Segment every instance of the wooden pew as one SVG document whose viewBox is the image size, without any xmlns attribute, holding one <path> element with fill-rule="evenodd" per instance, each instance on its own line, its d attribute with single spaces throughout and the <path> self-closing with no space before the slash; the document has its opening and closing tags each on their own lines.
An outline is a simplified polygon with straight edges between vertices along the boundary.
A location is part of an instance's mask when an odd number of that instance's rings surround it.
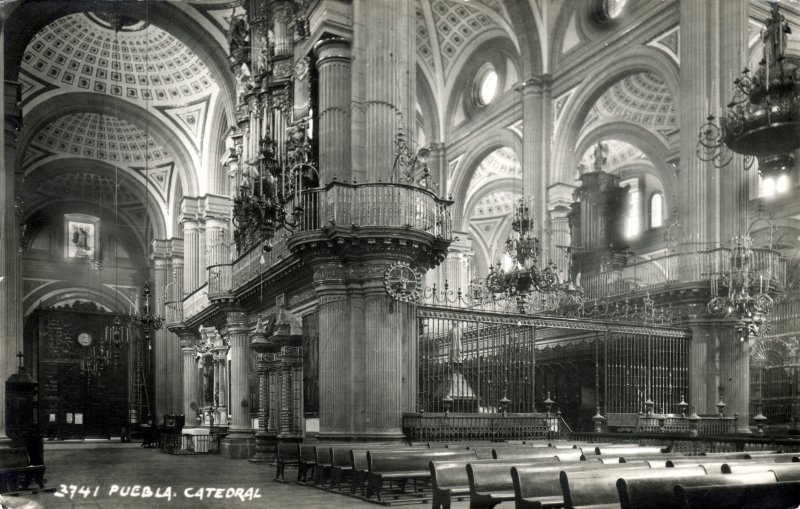
<svg viewBox="0 0 800 509">
<path fill-rule="evenodd" d="M 721 485 L 686 487 L 679 485 L 675 487 L 675 502 L 677 507 L 689 509 L 783 509 L 797 507 L 800 503 L 800 482 L 779 482 L 771 484 Z"/>
<path fill-rule="evenodd" d="M 702 457 L 697 457 L 696 460 L 683 461 L 671 460 L 666 460 L 666 468 L 682 468 L 696 466 L 704 467 L 708 474 L 726 473 L 722 471 L 723 465 L 727 464 L 734 465 L 747 464 L 751 460 L 738 460 L 730 461 L 720 460 L 716 458 L 711 458 L 707 461 L 703 461 Z"/>
<path fill-rule="evenodd" d="M 557 456 L 560 461 L 579 461 L 581 457 L 579 450 L 564 450 L 549 448 L 544 448 L 547 450 L 541 450 L 537 448 L 532 450 L 528 449 L 520 448 L 518 449 L 494 449 L 492 453 L 493 459 L 526 459 L 549 458 Z"/>
<path fill-rule="evenodd" d="M 568 472 L 586 470 L 620 470 L 647 469 L 648 465 L 629 463 L 625 464 L 605 465 L 587 461 L 563 464 L 559 466 L 516 465 L 510 469 L 514 492 L 514 498 L 517 509 L 532 509 L 541 507 L 548 508 L 563 507 L 564 501 L 560 480 L 560 474 L 563 470 Z"/>
<path fill-rule="evenodd" d="M 470 496 L 470 485 L 467 470 L 467 464 L 480 465 L 502 465 L 506 470 L 521 463 L 518 459 L 500 460 L 492 459 L 490 460 L 430 461 L 431 476 L 433 492 L 433 508 L 437 509 L 440 507 L 449 508 L 454 499 Z M 530 464 L 540 466 L 550 466 L 554 468 L 563 468 L 561 462 L 555 459 L 542 459 Z"/>
<path fill-rule="evenodd" d="M 44 475 L 45 469 L 44 465 L 31 465 L 27 449 L 23 448 L 0 448 L 0 493 L 13 493 L 21 490 L 27 490 L 32 480 L 36 482 L 40 488 L 44 489 Z"/>
<path fill-rule="evenodd" d="M 403 452 L 367 451 L 368 475 L 368 483 L 367 498 L 374 493 L 377 497 L 378 501 L 382 501 L 382 490 L 385 481 L 399 481 L 402 489 L 408 481 L 428 480 L 431 476 L 429 462 L 439 459 L 460 460 L 477 459 L 475 451 L 449 451 L 445 449 L 436 449 L 423 451 Z"/>
<path fill-rule="evenodd" d="M 704 476 L 686 477 L 680 479 L 670 478 L 649 478 L 631 479 L 621 478 L 617 480 L 617 489 L 621 509 L 673 509 L 675 487 L 679 484 L 685 487 L 692 486 L 720 485 L 729 484 L 759 484 L 774 483 L 778 480 L 773 472 L 756 472 L 744 474 L 709 474 Z"/>
<path fill-rule="evenodd" d="M 276 462 L 276 469 L 275 480 L 279 480 L 285 482 L 284 475 L 285 466 L 290 466 L 299 467 L 299 443 L 290 443 L 282 442 L 278 444 Z M 300 479 L 300 472 L 298 467 L 298 482 Z"/>
<path fill-rule="evenodd" d="M 670 477 L 679 478 L 706 475 L 706 471 L 701 467 L 689 467 L 685 468 L 661 469 L 651 469 L 647 468 L 624 470 L 617 469 L 581 471 L 573 472 L 561 471 L 560 480 L 566 509 L 589 508 L 594 506 L 601 507 L 618 507 L 619 499 L 616 483 L 619 478 L 631 479 L 653 477 L 665 478 Z"/>
<path fill-rule="evenodd" d="M 793 481 L 800 481 L 800 464 L 796 463 L 765 463 L 753 461 L 751 463 L 731 464 L 724 464 L 721 468 L 722 474 L 741 474 L 754 472 L 772 471 L 780 482 Z"/>
<path fill-rule="evenodd" d="M 366 484 L 369 467 L 367 453 L 371 450 L 402 453 L 412 451 L 408 448 L 383 446 L 367 447 L 366 449 L 361 443 L 349 450 L 350 464 L 352 476 L 351 485 L 351 493 L 355 493 L 360 490 L 361 495 L 367 497 Z M 439 451 L 464 452 L 462 451 L 454 451 L 447 449 L 433 449 Z"/>
<path fill-rule="evenodd" d="M 646 455 L 651 456 L 660 454 L 668 452 L 660 447 L 654 446 L 630 447 L 609 447 L 605 446 L 601 447 L 594 447 L 595 454 L 603 456 L 612 456 L 616 457 L 625 456 L 639 456 Z"/>
<path fill-rule="evenodd" d="M 297 482 L 306 482 L 308 478 L 308 474 L 311 473 L 313 480 L 314 471 L 316 463 L 316 456 L 315 447 L 320 444 L 299 444 L 298 475 Z"/>
</svg>

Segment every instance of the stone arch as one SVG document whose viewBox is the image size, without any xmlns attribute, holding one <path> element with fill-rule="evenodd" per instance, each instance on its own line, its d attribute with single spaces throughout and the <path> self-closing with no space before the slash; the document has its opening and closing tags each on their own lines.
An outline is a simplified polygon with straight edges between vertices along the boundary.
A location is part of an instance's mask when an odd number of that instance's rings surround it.
<svg viewBox="0 0 800 509">
<path fill-rule="evenodd" d="M 463 154 L 464 159 L 460 169 L 455 176 L 451 188 L 455 206 L 454 229 L 461 232 L 466 227 L 465 210 L 466 195 L 471 181 L 481 161 L 493 151 L 505 147 L 509 147 L 516 153 L 519 160 L 522 152 L 521 139 L 509 130 L 503 129 L 490 135 Z"/>
<path fill-rule="evenodd" d="M 206 30 L 184 10 L 170 2 L 147 2 L 114 2 L 113 9 L 121 14 L 149 22 L 172 34 L 197 53 L 209 68 L 220 87 L 220 91 L 229 103 L 235 95 L 234 77 L 229 68 L 229 62 L 226 49 L 214 43 Z M 97 10 L 97 2 L 86 0 L 73 0 L 69 1 L 53 0 L 38 1 L 26 0 L 14 5 L 14 9 L 8 13 L 3 31 L 5 39 L 4 71 L 6 80 L 16 81 L 23 54 L 29 42 L 38 31 L 58 18 L 75 13 Z"/>
<path fill-rule="evenodd" d="M 592 107 L 607 89 L 626 76 L 640 72 L 651 72 L 663 78 L 669 89 L 675 105 L 676 115 L 680 110 L 678 102 L 680 98 L 679 89 L 679 71 L 675 62 L 662 52 L 654 48 L 639 46 L 623 53 L 612 63 L 604 61 L 586 72 L 585 86 L 579 86 L 574 96 L 569 102 L 560 122 L 559 132 L 555 133 L 556 142 L 553 153 L 553 162 L 549 182 L 571 182 L 577 163 L 578 154 L 575 150 L 578 143 L 582 124 Z"/>
<path fill-rule="evenodd" d="M 114 166 L 106 162 L 79 157 L 66 158 L 48 162 L 34 169 L 30 174 L 26 176 L 26 180 L 36 180 L 38 175 L 56 171 L 60 173 L 91 171 L 97 173 L 114 172 Z M 167 217 L 161 207 L 159 199 L 154 190 L 148 190 L 149 195 L 147 202 L 148 207 L 147 211 L 154 238 L 166 238 L 169 234 L 167 228 Z M 132 188 L 138 196 L 144 196 L 145 190 L 144 177 L 140 175 L 132 175 L 128 170 L 120 168 L 120 182 Z M 70 203 L 74 201 L 74 197 L 64 196 L 61 200 L 48 200 L 48 206 L 59 202 Z M 144 232 L 141 232 L 140 242 L 144 249 L 145 254 L 147 251 L 147 241 L 144 237 Z M 132 219 L 128 219 L 134 229 L 140 225 L 132 224 Z M 108 208 L 110 203 L 103 208 L 113 213 L 113 210 Z M 30 209 L 27 214 L 34 214 L 36 210 Z M 121 218 L 126 216 L 122 213 Z"/>
<path fill-rule="evenodd" d="M 163 145 L 169 147 L 174 157 L 175 167 L 184 189 L 188 189 L 192 196 L 199 192 L 194 159 L 183 143 L 176 143 L 174 134 L 171 128 L 157 118 L 138 106 L 99 94 L 84 92 L 71 92 L 54 97 L 40 104 L 27 115 L 18 143 L 17 158 L 17 167 L 20 167 L 25 151 L 36 133 L 50 122 L 62 116 L 74 113 L 85 112 L 116 116 L 127 120 L 141 128 L 146 125 L 150 134 Z"/>
<path fill-rule="evenodd" d="M 428 142 L 441 142 L 444 138 L 444 134 L 441 129 L 441 123 L 439 105 L 429 78 L 423 70 L 422 66 L 417 65 L 416 82 L 416 97 L 418 102 L 424 113 L 423 117 L 426 123 L 426 127 L 429 135 Z"/>
<path fill-rule="evenodd" d="M 545 67 L 546 56 L 543 51 L 544 46 L 540 35 L 543 31 L 542 26 L 544 19 L 537 22 L 532 3 L 518 0 L 504 0 L 504 4 L 510 18 L 513 29 L 519 40 L 521 69 L 520 67 L 521 76 L 524 80 L 534 76 L 538 76 L 545 72 L 549 72 Z"/>
<path fill-rule="evenodd" d="M 27 317 L 38 307 L 46 308 L 54 306 L 67 300 L 78 300 L 91 302 L 109 309 L 113 313 L 126 314 L 130 308 L 130 303 L 117 297 L 115 301 L 115 291 L 105 287 L 99 290 L 95 288 L 55 285 L 42 287 L 41 291 L 34 291 L 23 300 L 23 314 Z"/>
<path fill-rule="evenodd" d="M 657 172 L 653 174 L 664 184 L 665 191 L 671 200 L 677 192 L 678 186 L 677 176 L 669 167 L 666 161 L 670 156 L 670 149 L 664 140 L 645 128 L 629 122 L 615 120 L 602 123 L 588 132 L 578 141 L 575 151 L 576 162 L 591 146 L 606 139 L 614 139 L 626 142 L 640 149 L 647 157 Z"/>
</svg>

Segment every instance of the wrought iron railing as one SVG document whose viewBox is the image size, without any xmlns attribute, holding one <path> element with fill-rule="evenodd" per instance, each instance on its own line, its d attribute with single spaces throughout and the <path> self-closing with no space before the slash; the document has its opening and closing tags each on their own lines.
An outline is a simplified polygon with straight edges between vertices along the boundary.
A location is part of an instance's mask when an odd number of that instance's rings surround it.
<svg viewBox="0 0 800 509">
<path fill-rule="evenodd" d="M 500 441 L 514 439 L 553 438 L 561 436 L 564 423 L 559 416 L 539 413 L 488 413 L 484 414 L 466 413 L 403 413 L 402 426 L 403 432 L 410 441 L 415 442 L 478 440 L 491 440 Z"/>
<path fill-rule="evenodd" d="M 676 433 L 606 433 L 578 432 L 569 434 L 570 439 L 578 441 L 606 443 L 630 443 L 646 446 L 651 445 L 665 447 L 669 447 L 672 452 L 694 455 L 709 453 L 721 453 L 759 451 L 767 451 L 796 452 L 800 451 L 800 440 L 783 437 L 770 437 L 754 435 L 718 435 L 692 436 Z"/>
<path fill-rule="evenodd" d="M 208 285 L 206 283 L 187 296 L 183 301 L 183 317 L 185 321 L 197 314 L 210 305 L 207 291 Z"/>
<path fill-rule="evenodd" d="M 174 324 L 180 324 L 183 320 L 183 301 L 169 301 L 165 303 L 165 322 L 167 325 Z"/>
<path fill-rule="evenodd" d="M 450 206 L 452 202 L 437 197 L 433 192 L 426 189 L 404 184 L 383 183 L 352 184 L 333 182 L 323 188 L 302 191 L 295 205 L 302 208 L 302 213 L 295 231 L 311 231 L 331 227 L 355 228 L 366 227 L 396 227 L 425 232 L 448 241 L 452 239 L 452 220 L 450 214 Z"/>
<path fill-rule="evenodd" d="M 645 432 L 684 433 L 689 434 L 692 429 L 692 420 L 686 416 L 669 414 L 661 416 L 655 415 L 639 415 L 638 424 L 636 431 Z M 699 435 L 730 435 L 736 433 L 736 423 L 738 417 L 734 416 L 706 415 L 700 415 L 700 420 L 696 421 L 696 428 Z"/>
<path fill-rule="evenodd" d="M 231 264 L 231 285 L 234 290 L 240 288 L 249 282 L 263 276 L 270 267 L 283 260 L 293 258 L 286 246 L 286 240 L 290 233 L 285 229 L 280 229 L 272 240 L 272 249 L 266 252 L 260 242 L 253 245 L 247 250 L 240 254 L 238 258 Z"/>
<path fill-rule="evenodd" d="M 232 263 L 212 265 L 207 268 L 208 272 L 208 299 L 223 298 L 229 297 L 232 293 Z"/>
<path fill-rule="evenodd" d="M 709 280 L 713 276 L 730 270 L 730 248 L 718 248 L 710 251 L 671 254 L 629 264 L 620 270 L 583 275 L 579 284 L 584 292 L 584 297 L 587 301 L 625 295 L 635 291 L 647 291 L 681 283 Z M 764 276 L 764 287 L 769 284 L 783 286 L 786 278 L 786 261 L 778 251 L 754 248 L 752 265 L 756 273 Z"/>
<path fill-rule="evenodd" d="M 212 433 L 208 435 L 184 435 L 179 431 L 174 432 L 163 432 L 159 433 L 159 448 L 161 452 L 174 455 L 189 455 L 212 454 L 220 454 L 220 442 L 222 435 L 217 433 Z"/>
</svg>

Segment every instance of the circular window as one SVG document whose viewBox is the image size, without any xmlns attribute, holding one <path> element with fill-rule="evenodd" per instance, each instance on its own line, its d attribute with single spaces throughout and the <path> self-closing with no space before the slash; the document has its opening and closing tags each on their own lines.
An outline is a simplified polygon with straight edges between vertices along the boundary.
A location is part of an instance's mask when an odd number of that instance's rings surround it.
<svg viewBox="0 0 800 509">
<path fill-rule="evenodd" d="M 476 103 L 480 106 L 486 106 L 494 99 L 497 93 L 499 78 L 494 66 L 490 64 L 485 64 L 477 73 L 474 86 L 474 95 Z"/>
<path fill-rule="evenodd" d="M 605 23 L 613 21 L 620 17 L 626 5 L 627 0 L 596 0 L 595 17 L 598 22 Z"/>
</svg>

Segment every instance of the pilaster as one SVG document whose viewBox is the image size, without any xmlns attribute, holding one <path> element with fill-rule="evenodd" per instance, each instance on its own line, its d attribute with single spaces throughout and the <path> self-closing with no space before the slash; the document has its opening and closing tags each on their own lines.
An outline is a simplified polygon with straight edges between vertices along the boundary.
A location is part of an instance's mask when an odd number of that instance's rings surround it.
<svg viewBox="0 0 800 509">
<path fill-rule="evenodd" d="M 350 42 L 342 38 L 330 38 L 319 41 L 314 48 L 317 61 L 319 100 L 319 173 L 320 185 L 324 186 L 335 177 L 342 181 L 350 182 L 351 178 L 351 139 L 350 132 L 351 110 L 351 75 Z"/>
<path fill-rule="evenodd" d="M 180 341 L 183 363 L 183 413 L 185 417 L 185 427 L 189 428 L 197 426 L 196 413 L 192 408 L 192 404 L 198 405 L 197 397 L 199 394 L 199 376 L 196 359 L 196 348 L 199 341 L 199 334 L 193 331 L 186 329 L 180 329 L 177 333 Z"/>
<path fill-rule="evenodd" d="M 249 403 L 250 399 L 248 378 L 249 370 L 249 351 L 247 337 L 248 331 L 245 313 L 240 311 L 229 311 L 226 318 L 226 328 L 227 338 L 230 349 L 230 396 L 229 409 L 231 420 L 229 434 L 222 442 L 222 454 L 230 459 L 247 459 L 253 455 L 255 444 L 250 416 Z"/>
<path fill-rule="evenodd" d="M 22 258 L 19 253 L 19 231 L 21 204 L 17 200 L 19 190 L 16 163 L 17 137 L 22 124 L 22 112 L 20 106 L 20 87 L 18 83 L 5 81 L 3 102 L 4 114 L 3 146 L 4 154 L 0 192 L 0 277 L 0 318 L 0 383 L 4 383 L 7 378 L 16 372 L 17 353 L 22 350 L 23 324 Z M 0 442 L 6 441 L 5 422 L 5 391 L 3 387 L 0 391 Z"/>
<path fill-rule="evenodd" d="M 160 424 L 165 414 L 170 412 L 170 388 L 167 357 L 168 346 L 167 346 L 169 331 L 163 327 L 153 332 L 154 365 L 154 390 L 155 416 L 154 422 Z M 165 293 L 169 268 L 164 252 L 161 248 L 164 242 L 156 240 L 154 244 L 154 289 L 153 293 L 154 305 L 153 313 L 157 316 L 164 316 Z"/>
</svg>

